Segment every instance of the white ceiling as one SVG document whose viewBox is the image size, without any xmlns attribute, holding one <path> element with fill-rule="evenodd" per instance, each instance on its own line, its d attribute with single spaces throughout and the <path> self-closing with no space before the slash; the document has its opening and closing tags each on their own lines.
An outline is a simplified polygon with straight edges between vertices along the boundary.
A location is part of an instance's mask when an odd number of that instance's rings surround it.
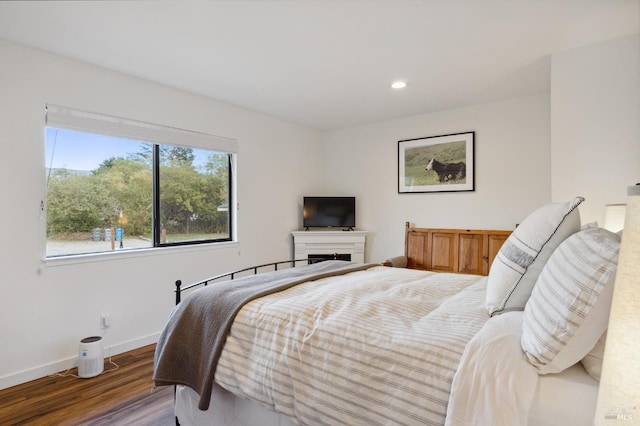
<svg viewBox="0 0 640 426">
<path fill-rule="evenodd" d="M 237 1 L 88 1 L 0 2 L 0 37 L 196 93 L 321 130 L 338 128 L 549 91 L 550 82 L 550 54 L 640 32 L 640 0 L 335 0 Z M 409 86 L 399 91 L 389 88 L 394 79 L 405 79 Z"/>
</svg>

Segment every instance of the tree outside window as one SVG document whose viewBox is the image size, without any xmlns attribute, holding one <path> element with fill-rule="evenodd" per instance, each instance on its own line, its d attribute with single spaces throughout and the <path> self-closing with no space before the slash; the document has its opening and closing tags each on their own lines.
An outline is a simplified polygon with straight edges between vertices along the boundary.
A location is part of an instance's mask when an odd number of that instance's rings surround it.
<svg viewBox="0 0 640 426">
<path fill-rule="evenodd" d="M 47 126 L 45 139 L 47 159 L 47 257 L 166 246 L 231 240 L 231 210 L 218 208 L 222 205 L 230 205 L 231 171 L 232 154 L 218 151 L 157 144 Z"/>
</svg>

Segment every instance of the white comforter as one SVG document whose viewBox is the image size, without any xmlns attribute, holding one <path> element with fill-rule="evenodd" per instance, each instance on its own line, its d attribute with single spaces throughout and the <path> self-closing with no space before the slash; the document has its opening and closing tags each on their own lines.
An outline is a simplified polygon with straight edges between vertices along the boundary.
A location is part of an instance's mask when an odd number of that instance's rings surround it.
<svg viewBox="0 0 640 426">
<path fill-rule="evenodd" d="M 527 360 L 521 346 L 523 311 L 505 313 L 492 317 L 467 345 L 453 382 L 446 420 L 446 426 L 470 426 L 481 425 L 508 426 L 527 425 L 529 413 L 536 390 L 539 377 L 537 371 Z"/>
<path fill-rule="evenodd" d="M 303 284 L 277 294 L 261 298 L 246 305 L 237 315 L 218 364 L 215 379 L 223 388 L 284 414 L 297 424 L 358 425 L 392 424 L 397 425 L 444 425 L 452 382 L 466 345 L 489 318 L 484 307 L 486 277 L 430 273 L 405 269 L 375 267 L 364 271 Z"/>
</svg>

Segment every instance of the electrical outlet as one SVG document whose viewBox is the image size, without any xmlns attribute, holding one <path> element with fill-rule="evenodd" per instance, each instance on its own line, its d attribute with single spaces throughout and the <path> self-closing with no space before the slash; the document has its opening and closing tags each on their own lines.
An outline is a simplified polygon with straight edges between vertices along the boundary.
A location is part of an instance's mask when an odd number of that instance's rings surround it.
<svg viewBox="0 0 640 426">
<path fill-rule="evenodd" d="M 101 316 L 101 322 L 102 328 L 109 328 L 111 325 L 111 321 L 110 314 L 108 313 L 103 313 Z"/>
</svg>

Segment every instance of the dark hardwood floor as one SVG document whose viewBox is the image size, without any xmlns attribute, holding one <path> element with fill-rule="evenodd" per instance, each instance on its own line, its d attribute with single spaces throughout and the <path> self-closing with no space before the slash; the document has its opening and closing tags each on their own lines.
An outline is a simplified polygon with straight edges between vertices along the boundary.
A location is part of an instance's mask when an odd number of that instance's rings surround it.
<svg viewBox="0 0 640 426">
<path fill-rule="evenodd" d="M 173 387 L 167 386 L 158 388 L 152 393 L 153 384 L 152 380 L 153 360 L 155 344 L 112 357 L 113 362 L 119 365 L 118 369 L 90 379 L 51 376 L 0 391 L 0 425 L 106 425 L 167 426 L 175 424 L 173 409 Z M 113 368 L 106 360 L 105 370 Z M 76 368 L 69 372 L 77 375 Z"/>
</svg>

